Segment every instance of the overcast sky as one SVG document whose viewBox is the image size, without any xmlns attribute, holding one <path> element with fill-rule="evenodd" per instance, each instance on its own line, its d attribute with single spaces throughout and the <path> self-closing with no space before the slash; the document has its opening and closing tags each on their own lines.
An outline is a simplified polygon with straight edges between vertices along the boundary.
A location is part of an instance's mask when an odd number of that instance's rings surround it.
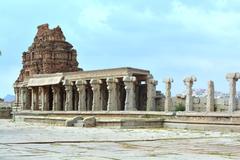
<svg viewBox="0 0 240 160">
<path fill-rule="evenodd" d="M 174 80 L 172 88 L 174 93 L 184 92 L 183 78 L 188 75 L 195 75 L 198 79 L 193 88 L 207 88 L 207 80 L 214 80 L 216 90 L 228 92 L 228 84 L 225 78 L 226 72 L 235 72 L 240 71 L 240 0 L 202 0 L 198 1 L 192 0 L 82 0 L 41 0 L 37 1 L 27 0 L 8 0 L 6 1 L 1 1 L 0 10 L 0 49 L 3 53 L 0 57 L 0 97 L 4 97 L 7 94 L 13 94 L 13 90 L 12 85 L 18 76 L 22 65 L 22 52 L 26 51 L 31 44 L 36 33 L 36 27 L 41 24 L 45 23 L 49 23 L 51 29 L 59 24 L 65 35 L 67 41 L 73 44 L 78 53 L 79 66 L 85 70 L 98 69 L 127 66 L 148 69 L 159 82 L 157 88 L 164 92 L 164 84 L 161 80 L 165 77 L 171 76 Z"/>
</svg>

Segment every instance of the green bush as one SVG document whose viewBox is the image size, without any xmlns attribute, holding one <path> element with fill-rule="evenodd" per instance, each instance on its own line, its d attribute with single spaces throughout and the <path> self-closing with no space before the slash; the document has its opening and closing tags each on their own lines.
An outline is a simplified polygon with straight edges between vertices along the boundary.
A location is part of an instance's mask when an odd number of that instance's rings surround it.
<svg viewBox="0 0 240 160">
<path fill-rule="evenodd" d="M 185 111 L 185 105 L 181 103 L 179 103 L 175 105 L 176 111 Z"/>
</svg>

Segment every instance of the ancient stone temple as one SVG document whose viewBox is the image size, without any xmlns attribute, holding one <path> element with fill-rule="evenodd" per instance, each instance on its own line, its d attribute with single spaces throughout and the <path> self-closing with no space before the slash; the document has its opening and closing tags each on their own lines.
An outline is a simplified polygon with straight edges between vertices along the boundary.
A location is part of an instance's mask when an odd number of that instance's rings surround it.
<svg viewBox="0 0 240 160">
<path fill-rule="evenodd" d="M 54 73 L 61 72 L 70 72 L 79 71 L 78 64 L 76 59 L 77 55 L 76 51 L 71 44 L 65 41 L 65 38 L 61 29 L 59 26 L 53 29 L 49 29 L 48 24 L 44 24 L 39 26 L 38 25 L 38 30 L 36 35 L 32 44 L 28 49 L 28 51 L 24 52 L 22 56 L 23 67 L 17 80 L 17 82 L 23 81 L 30 76 L 36 74 Z"/>
<path fill-rule="evenodd" d="M 60 26 L 50 30 L 47 23 L 39 26 L 33 44 L 29 47 L 28 51 L 23 53 L 23 67 L 18 78 L 15 83 L 14 86 L 16 97 L 16 106 L 23 111 L 27 110 L 36 111 L 103 111 L 101 110 L 112 111 L 119 111 L 123 110 L 128 111 L 145 110 L 155 110 L 155 105 L 156 83 L 149 71 L 141 69 L 131 68 L 127 67 L 89 71 L 84 71 L 78 67 L 78 63 L 76 59 L 77 55 L 76 51 L 70 43 L 66 42 Z"/>
</svg>

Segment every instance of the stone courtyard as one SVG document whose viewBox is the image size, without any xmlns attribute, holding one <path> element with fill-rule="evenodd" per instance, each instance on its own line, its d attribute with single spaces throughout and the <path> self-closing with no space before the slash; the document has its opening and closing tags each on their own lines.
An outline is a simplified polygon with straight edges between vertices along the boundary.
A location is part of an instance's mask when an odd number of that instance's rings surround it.
<svg viewBox="0 0 240 160">
<path fill-rule="evenodd" d="M 100 128 L 90 128 L 62 127 L 33 124 L 21 122 L 13 122 L 10 120 L 0 120 L 0 160 L 15 160 L 13 159 L 23 160 L 27 159 L 32 160 L 49 159 L 53 160 L 58 159 L 66 160 L 89 159 L 111 160 L 126 159 L 150 159 L 187 160 L 192 160 L 193 158 L 197 160 L 220 160 L 239 159 L 240 155 L 239 151 L 240 147 L 240 133 L 228 132 L 228 133 L 204 131 L 196 131 L 173 129 L 122 129 Z"/>
</svg>

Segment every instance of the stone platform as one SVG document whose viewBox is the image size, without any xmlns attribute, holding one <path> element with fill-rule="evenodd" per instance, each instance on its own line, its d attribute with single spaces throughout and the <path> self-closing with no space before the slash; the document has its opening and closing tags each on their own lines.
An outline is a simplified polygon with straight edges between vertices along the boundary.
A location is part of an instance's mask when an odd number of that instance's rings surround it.
<svg viewBox="0 0 240 160">
<path fill-rule="evenodd" d="M 226 113 L 214 113 L 182 112 L 159 112 L 147 111 L 149 112 L 141 111 L 132 111 L 127 112 L 123 111 L 109 112 L 105 111 L 93 112 L 79 112 L 75 111 L 63 112 L 59 111 L 55 112 L 44 111 L 46 112 L 38 111 L 24 111 L 20 112 L 14 112 L 14 117 L 16 121 L 21 121 L 37 123 L 46 123 L 52 125 L 65 126 L 67 121 L 74 119 L 76 117 L 80 117 L 84 118 L 92 116 L 96 118 L 96 127 L 103 127 L 126 128 L 174 128 L 193 129 L 204 130 L 227 131 L 240 131 L 240 114 L 236 112 L 237 113 L 232 114 Z"/>
</svg>

